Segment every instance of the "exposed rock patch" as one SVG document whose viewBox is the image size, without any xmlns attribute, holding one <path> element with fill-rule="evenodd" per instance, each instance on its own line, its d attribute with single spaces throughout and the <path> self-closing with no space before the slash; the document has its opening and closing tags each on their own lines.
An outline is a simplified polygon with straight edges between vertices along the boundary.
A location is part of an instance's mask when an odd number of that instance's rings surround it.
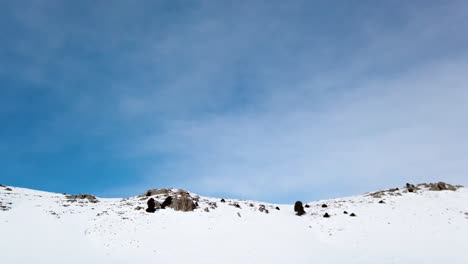
<svg viewBox="0 0 468 264">
<path fill-rule="evenodd" d="M 426 183 L 416 184 L 406 183 L 405 187 L 401 189 L 395 188 L 384 190 L 373 192 L 366 195 L 371 197 L 380 199 L 386 196 L 400 196 L 404 193 L 414 193 L 422 191 L 455 191 L 464 187 L 460 185 L 453 185 L 443 182 L 439 182 L 435 183 Z"/>
<path fill-rule="evenodd" d="M 181 211 L 186 212 L 195 210 L 197 208 L 196 204 L 193 200 L 189 195 L 180 195 L 174 198 L 173 198 L 171 203 L 168 207 L 172 208 L 177 211 Z"/>
<path fill-rule="evenodd" d="M 266 209 L 266 206 L 262 204 L 260 204 L 259 207 L 258 211 L 259 210 L 261 212 L 263 212 L 267 214 L 270 212 L 268 211 L 270 210 Z"/>
<path fill-rule="evenodd" d="M 6 205 L 4 205 L 0 200 L 0 211 L 7 211 L 11 209 L 11 207 Z M 10 203 L 9 203 L 10 205 L 12 204 Z"/>
<path fill-rule="evenodd" d="M 144 196 L 149 197 L 149 196 L 162 195 L 168 195 L 173 191 L 170 189 L 151 189 L 145 192 Z"/>
<path fill-rule="evenodd" d="M 446 190 L 451 191 L 455 191 L 463 187 L 464 186 L 458 185 L 453 185 L 443 182 L 439 182 L 437 183 L 421 184 L 421 186 L 423 186 L 427 188 L 431 191 L 442 191 Z"/>
<path fill-rule="evenodd" d="M 95 203 L 99 202 L 97 198 L 93 195 L 87 194 L 80 194 L 76 195 L 66 195 L 66 197 L 67 201 L 72 202 L 82 202 L 85 200 L 86 200 L 91 203 Z"/>
</svg>

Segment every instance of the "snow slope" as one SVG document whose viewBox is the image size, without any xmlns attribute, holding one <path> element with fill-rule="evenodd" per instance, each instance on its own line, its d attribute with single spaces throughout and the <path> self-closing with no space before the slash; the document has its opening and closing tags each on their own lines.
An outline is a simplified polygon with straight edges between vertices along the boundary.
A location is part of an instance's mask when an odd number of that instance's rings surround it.
<svg viewBox="0 0 468 264">
<path fill-rule="evenodd" d="M 307 214 L 300 217 L 294 214 L 292 205 L 276 205 L 257 202 L 228 199 L 222 204 L 218 198 L 200 197 L 200 208 L 192 212 L 181 212 L 170 209 L 158 210 L 153 215 L 141 210 L 134 210 L 138 206 L 146 207 L 147 197 L 135 197 L 123 199 L 100 199 L 96 204 L 86 200 L 70 201 L 65 195 L 4 186 L 0 190 L 0 263 L 7 264 L 36 263 L 150 263 L 272 263 L 450 263 L 468 263 L 468 191 L 464 188 L 453 191 L 436 191 L 422 190 L 411 194 L 403 188 L 390 195 L 380 198 L 364 195 L 308 203 Z M 204 212 L 210 202 L 216 202 L 217 208 Z M 260 204 L 264 204 L 269 213 L 259 211 Z M 330 214 L 331 218 L 323 218 L 324 213 Z M 238 203 L 241 209 L 229 204 Z M 327 208 L 320 207 L 325 203 Z"/>
</svg>

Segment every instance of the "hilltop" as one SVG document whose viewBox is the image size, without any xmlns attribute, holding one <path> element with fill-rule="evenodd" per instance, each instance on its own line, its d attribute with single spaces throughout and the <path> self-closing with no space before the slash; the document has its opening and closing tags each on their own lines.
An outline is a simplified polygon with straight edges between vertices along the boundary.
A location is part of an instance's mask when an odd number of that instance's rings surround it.
<svg viewBox="0 0 468 264">
<path fill-rule="evenodd" d="M 170 189 L 154 189 L 143 192 L 139 196 L 117 199 L 100 198 L 89 194 L 74 195 L 52 193 L 0 185 L 0 261 L 7 264 L 34 263 L 129 263 L 138 262 L 157 263 L 161 262 L 182 263 L 298 263 L 468 263 L 468 254 L 465 249 L 468 235 L 468 191 L 461 186 L 442 183 L 409 185 L 402 187 L 376 191 L 350 197 L 316 201 L 303 201 L 306 214 L 298 217 L 290 204 L 272 204 L 248 200 L 205 197 L 184 190 Z M 155 213 L 146 213 L 147 201 L 152 198 L 155 202 Z M 168 197 L 173 198 L 170 204 L 164 204 Z"/>
</svg>

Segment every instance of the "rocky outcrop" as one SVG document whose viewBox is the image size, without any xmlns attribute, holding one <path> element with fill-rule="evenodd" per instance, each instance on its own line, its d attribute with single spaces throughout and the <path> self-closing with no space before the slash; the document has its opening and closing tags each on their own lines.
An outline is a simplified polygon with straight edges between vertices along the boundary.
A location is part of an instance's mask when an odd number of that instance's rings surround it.
<svg viewBox="0 0 468 264">
<path fill-rule="evenodd" d="M 426 183 L 416 184 L 406 183 L 405 187 L 401 189 L 395 188 L 373 192 L 366 195 L 380 199 L 386 196 L 400 196 L 405 193 L 413 193 L 423 191 L 455 191 L 464 187 L 460 185 L 453 185 L 443 182 L 439 182 L 435 183 Z"/>
<path fill-rule="evenodd" d="M 439 182 L 437 183 L 421 184 L 430 190 L 431 191 L 442 191 L 446 190 L 451 191 L 455 191 L 463 187 L 460 185 L 453 185 L 443 182 Z"/>
<path fill-rule="evenodd" d="M 192 197 L 185 195 L 180 195 L 174 198 L 173 198 L 171 203 L 168 207 L 172 208 L 177 211 L 181 211 L 186 212 L 195 210 L 197 208 L 196 204 L 193 200 Z"/>
<path fill-rule="evenodd" d="M 168 195 L 173 191 L 170 189 L 151 189 L 147 191 L 145 191 L 147 192 L 143 195 L 148 197 L 150 196 L 161 195 Z"/>
<path fill-rule="evenodd" d="M 177 190 L 175 191 L 171 190 L 166 194 L 168 195 L 160 206 L 161 208 L 162 209 L 171 208 L 177 211 L 182 211 L 186 212 L 195 210 L 198 206 L 197 207 L 198 203 L 196 200 L 198 200 L 198 197 L 192 197 L 189 192 L 182 190 Z M 162 193 L 157 191 L 158 195 Z"/>
<path fill-rule="evenodd" d="M 66 195 L 66 197 L 67 201 L 72 202 L 83 202 L 86 200 L 91 203 L 95 203 L 99 202 L 97 198 L 93 195 L 87 194 L 79 194 L 77 195 Z"/>
</svg>

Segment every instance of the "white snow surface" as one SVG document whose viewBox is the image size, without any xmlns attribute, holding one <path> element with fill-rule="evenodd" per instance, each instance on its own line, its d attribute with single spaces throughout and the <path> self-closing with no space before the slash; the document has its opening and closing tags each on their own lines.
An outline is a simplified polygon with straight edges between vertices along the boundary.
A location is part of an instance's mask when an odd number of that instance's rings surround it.
<svg viewBox="0 0 468 264">
<path fill-rule="evenodd" d="M 99 198 L 98 204 L 85 201 L 69 202 L 64 195 L 21 188 L 0 186 L 0 264 L 43 263 L 99 263 L 103 264 L 136 263 L 243 263 L 291 263 L 298 264 L 305 263 L 468 263 L 468 191 L 464 188 L 453 191 L 419 191 L 411 194 L 400 188 L 398 195 L 375 198 L 365 195 L 310 202 L 305 216 L 296 216 L 291 205 L 280 205 L 231 199 L 222 204 L 219 198 L 200 197 L 199 208 L 192 212 L 182 212 L 171 209 L 162 209 L 150 214 L 134 208 L 138 206 L 146 207 L 147 197 L 134 197 L 122 199 L 111 199 Z M 205 213 L 208 202 L 217 202 L 217 208 Z M 259 211 L 260 204 L 265 205 L 269 213 Z M 238 203 L 242 208 L 233 207 L 231 203 Z M 331 218 L 322 217 L 327 212 Z M 321 204 L 327 204 L 328 208 L 322 208 Z"/>
</svg>

